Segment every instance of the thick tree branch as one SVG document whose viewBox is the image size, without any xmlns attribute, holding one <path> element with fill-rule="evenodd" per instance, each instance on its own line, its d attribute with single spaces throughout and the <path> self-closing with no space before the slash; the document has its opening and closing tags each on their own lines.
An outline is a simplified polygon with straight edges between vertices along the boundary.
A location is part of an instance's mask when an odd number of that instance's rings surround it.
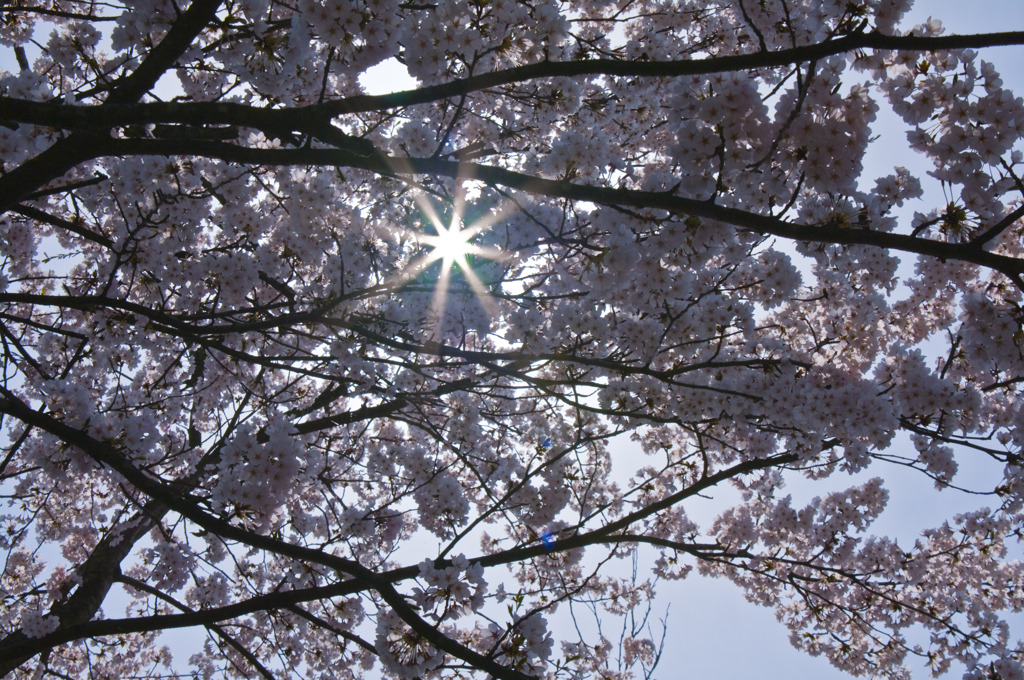
<svg viewBox="0 0 1024 680">
<path fill-rule="evenodd" d="M 669 191 L 655 192 L 582 185 L 563 180 L 545 179 L 498 167 L 434 158 L 403 158 L 380 155 L 365 156 L 339 149 L 260 149 L 206 141 L 139 139 L 110 139 L 92 149 L 88 156 L 143 156 L 147 155 L 212 157 L 231 162 L 255 165 L 309 165 L 354 167 L 390 175 L 429 175 L 470 179 L 549 197 L 612 206 L 625 206 L 665 211 L 717 221 L 746 231 L 806 242 L 867 245 L 892 251 L 900 251 L 947 260 L 968 262 L 998 271 L 1015 280 L 1024 272 L 1024 260 L 988 252 L 968 244 L 960 244 L 837 224 L 803 225 L 770 216 L 677 195 Z"/>
<path fill-rule="evenodd" d="M 129 75 L 115 84 L 103 106 L 96 107 L 96 111 L 135 101 L 144 95 L 174 63 L 215 16 L 221 0 L 194 0 L 187 10 L 178 17 L 160 43 L 153 48 L 139 66 Z M 72 135 L 58 141 L 48 149 L 0 178 L 0 212 L 6 211 L 14 204 L 26 199 L 49 182 L 58 178 L 90 157 L 89 148 L 103 141 L 90 133 Z M 6 109 L 6 105 L 0 103 L 0 108 Z M 6 115 L 0 114 L 5 121 Z"/>
<path fill-rule="evenodd" d="M 677 77 L 786 66 L 859 50 L 874 49 L 908 52 L 927 52 L 1024 44 L 1024 31 L 925 37 L 919 36 L 894 36 L 875 33 L 856 33 L 815 44 L 774 51 L 671 61 L 631 61 L 612 59 L 595 59 L 572 61 L 546 61 L 477 75 L 442 84 L 384 95 L 361 95 L 295 108 L 263 108 L 224 102 L 184 102 L 124 104 L 116 107 L 127 95 L 111 99 L 101 108 L 80 105 L 67 106 L 54 102 L 38 102 L 0 97 L 0 120 L 22 122 L 62 129 L 109 129 L 116 126 L 157 123 L 210 126 L 231 125 L 268 130 L 306 130 L 312 125 L 323 125 L 335 117 L 347 114 L 386 110 L 428 103 L 503 86 L 545 78 L 596 75 L 635 77 Z"/>
<path fill-rule="evenodd" d="M 122 104 L 136 101 L 148 92 L 165 72 L 170 69 L 196 38 L 214 18 L 222 0 L 193 0 L 189 7 L 176 18 L 163 38 L 146 56 L 136 69 L 129 75 L 116 83 L 105 103 L 105 107 L 115 104 Z"/>
<path fill-rule="evenodd" d="M 120 565 L 134 547 L 138 539 L 151 529 L 167 509 L 160 501 L 151 501 L 131 519 L 119 524 L 102 538 L 86 560 L 75 572 L 81 583 L 70 596 L 53 606 L 48 614 L 59 617 L 62 628 L 66 626 L 72 629 L 83 626 L 87 627 L 105 599 L 110 588 L 120 574 Z M 53 647 L 57 643 L 41 645 L 18 630 L 0 639 L 0 677 L 4 677 L 37 653 Z"/>
</svg>

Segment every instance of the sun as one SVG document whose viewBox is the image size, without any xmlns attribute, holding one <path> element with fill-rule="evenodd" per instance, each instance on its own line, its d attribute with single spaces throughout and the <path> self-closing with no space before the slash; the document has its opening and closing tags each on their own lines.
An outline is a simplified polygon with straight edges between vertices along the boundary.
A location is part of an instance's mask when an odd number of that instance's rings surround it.
<svg viewBox="0 0 1024 680">
<path fill-rule="evenodd" d="M 423 234 L 419 236 L 420 241 L 431 249 L 426 264 L 441 260 L 443 269 L 449 269 L 456 264 L 464 271 L 471 269 L 466 259 L 466 255 L 487 255 L 487 250 L 472 243 L 472 239 L 483 230 L 480 226 L 467 228 L 461 223 L 461 216 L 455 215 L 449 227 L 434 223 L 437 235 Z"/>
<path fill-rule="evenodd" d="M 502 250 L 474 243 L 474 238 L 491 228 L 508 214 L 509 208 L 502 206 L 470 224 L 464 224 L 466 196 L 464 189 L 459 187 L 452 205 L 450 222 L 446 225 L 431 200 L 424 195 L 417 195 L 416 201 L 434 233 L 415 231 L 411 234 L 423 245 L 427 247 L 427 253 L 410 266 L 409 276 L 415 276 L 436 262 L 440 262 L 440 270 L 435 287 L 431 308 L 433 318 L 438 320 L 433 332 L 440 340 L 441 330 L 440 325 L 447 301 L 452 269 L 458 267 L 465 281 L 490 314 L 494 314 L 494 303 L 491 295 L 470 264 L 470 256 L 492 260 L 503 260 L 507 256 Z"/>
</svg>

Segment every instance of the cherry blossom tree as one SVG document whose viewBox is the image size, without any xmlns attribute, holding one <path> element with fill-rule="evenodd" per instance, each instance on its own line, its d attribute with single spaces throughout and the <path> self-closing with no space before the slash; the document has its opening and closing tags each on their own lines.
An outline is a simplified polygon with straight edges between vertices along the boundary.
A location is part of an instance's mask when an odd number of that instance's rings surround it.
<svg viewBox="0 0 1024 680">
<path fill-rule="evenodd" d="M 15 1 L 0 9 L 0 40 L 11 68 L 0 73 L 0 386 L 1 672 L 16 677 L 129 677 L 650 678 L 662 648 L 656 584 L 696 572 L 732 580 L 754 603 L 774 608 L 796 646 L 852 674 L 904 678 L 911 662 L 941 674 L 955 663 L 971 680 L 1024 678 L 1024 647 L 1009 623 L 1024 607 L 1024 458 L 1024 176 L 1024 101 L 1005 89 L 984 48 L 1024 44 L 1024 32 L 947 36 L 938 23 L 902 25 L 911 0 L 359 0 Z M 948 494 L 975 493 L 977 511 L 945 516 L 910 543 L 871 532 L 891 492 L 882 476 L 897 467 L 915 470 Z M 891 155 L 930 162 L 927 175 L 896 166 L 879 178 L 863 170 L 881 106 L 900 117 L 909 142 Z M 402 65 L 420 86 L 376 97 L 363 92 L 368 69 L 384 62 Z M 693 501 L 729 488 L 737 501 L 709 521 L 693 514 Z M 166 632 L 196 630 L 193 652 L 171 656 Z M 962 469 L 999 468 L 988 488 L 965 488 Z M 784 486 L 802 481 L 824 489 L 810 502 L 795 502 Z M 599 627 L 580 620 L 580 605 L 595 613 Z"/>
</svg>

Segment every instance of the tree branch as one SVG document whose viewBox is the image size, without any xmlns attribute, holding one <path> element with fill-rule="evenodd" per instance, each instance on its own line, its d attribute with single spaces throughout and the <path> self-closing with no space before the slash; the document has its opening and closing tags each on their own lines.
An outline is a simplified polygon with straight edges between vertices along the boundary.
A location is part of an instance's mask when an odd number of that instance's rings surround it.
<svg viewBox="0 0 1024 680">
<path fill-rule="evenodd" d="M 676 195 L 670 191 L 658 192 L 590 186 L 532 176 L 498 167 L 434 158 L 402 158 L 379 154 L 364 156 L 337 149 L 264 149 L 243 147 L 225 143 L 191 140 L 133 139 L 108 139 L 91 149 L 90 158 L 102 156 L 144 156 L 148 155 L 209 157 L 242 164 L 278 166 L 309 165 L 353 167 L 389 175 L 431 175 L 475 180 L 544 196 L 609 206 L 625 206 L 667 211 L 677 215 L 688 215 L 717 221 L 743 230 L 800 241 L 841 244 L 857 244 L 950 260 L 968 262 L 1001 272 L 1012 279 L 1024 273 L 1024 260 L 988 252 L 972 246 L 836 224 L 804 225 L 761 214 Z M 12 177 L 16 170 L 0 180 Z"/>
</svg>

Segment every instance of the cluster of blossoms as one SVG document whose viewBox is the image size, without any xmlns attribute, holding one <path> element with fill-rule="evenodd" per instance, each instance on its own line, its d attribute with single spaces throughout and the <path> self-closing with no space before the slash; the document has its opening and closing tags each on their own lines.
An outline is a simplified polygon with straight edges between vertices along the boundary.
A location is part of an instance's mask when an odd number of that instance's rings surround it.
<svg viewBox="0 0 1024 680">
<path fill-rule="evenodd" d="M 553 651 L 554 640 L 548 630 L 546 618 L 537 612 L 528 616 L 517 618 L 508 629 L 492 622 L 483 627 L 479 627 L 474 636 L 482 646 L 508 667 L 514 668 L 528 675 L 537 676 L 545 671 Z"/>
<path fill-rule="evenodd" d="M 416 588 L 413 592 L 414 599 L 422 611 L 434 613 L 434 618 L 439 621 L 451 618 L 457 618 L 463 613 L 480 609 L 486 590 L 486 583 L 483 577 L 484 569 L 477 563 L 471 564 L 463 554 L 453 557 L 451 565 L 440 569 L 436 569 L 432 561 L 426 560 L 419 565 L 420 577 L 426 584 L 427 588 Z"/>
<path fill-rule="evenodd" d="M 56 616 L 46 615 L 38 611 L 24 613 L 21 618 L 19 624 L 21 630 L 26 637 L 33 639 L 40 638 L 56 630 L 60 626 L 60 621 Z"/>
<path fill-rule="evenodd" d="M 241 429 L 232 440 L 224 445 L 221 451 L 217 482 L 211 489 L 210 501 L 217 510 L 231 508 L 233 514 L 269 520 L 285 501 L 299 486 L 297 478 L 303 455 L 300 441 L 289 432 L 291 424 L 282 419 L 270 421 L 259 433 L 252 429 Z"/>
<path fill-rule="evenodd" d="M 563 42 L 568 29 L 568 22 L 556 3 L 545 0 L 528 4 L 502 0 L 485 3 L 475 3 L 470 0 L 442 0 L 431 11 L 422 13 L 418 22 L 403 22 L 394 35 L 404 49 L 403 54 L 410 75 L 426 83 L 432 83 L 446 76 L 463 76 L 479 69 L 485 71 L 511 63 L 529 63 L 545 56 L 545 52 Z"/>
<path fill-rule="evenodd" d="M 387 671 L 395 677 L 402 679 L 417 678 L 441 665 L 444 661 L 445 656 L 443 652 L 419 634 L 409 629 L 408 625 L 392 612 L 385 612 L 378 615 L 376 631 L 375 649 L 381 663 Z"/>
<path fill-rule="evenodd" d="M 152 575 L 156 586 L 167 592 L 175 592 L 181 589 L 187 582 L 195 564 L 195 558 L 186 547 L 176 542 L 161 542 L 157 548 L 148 550 L 145 562 L 152 567 Z"/>
</svg>

